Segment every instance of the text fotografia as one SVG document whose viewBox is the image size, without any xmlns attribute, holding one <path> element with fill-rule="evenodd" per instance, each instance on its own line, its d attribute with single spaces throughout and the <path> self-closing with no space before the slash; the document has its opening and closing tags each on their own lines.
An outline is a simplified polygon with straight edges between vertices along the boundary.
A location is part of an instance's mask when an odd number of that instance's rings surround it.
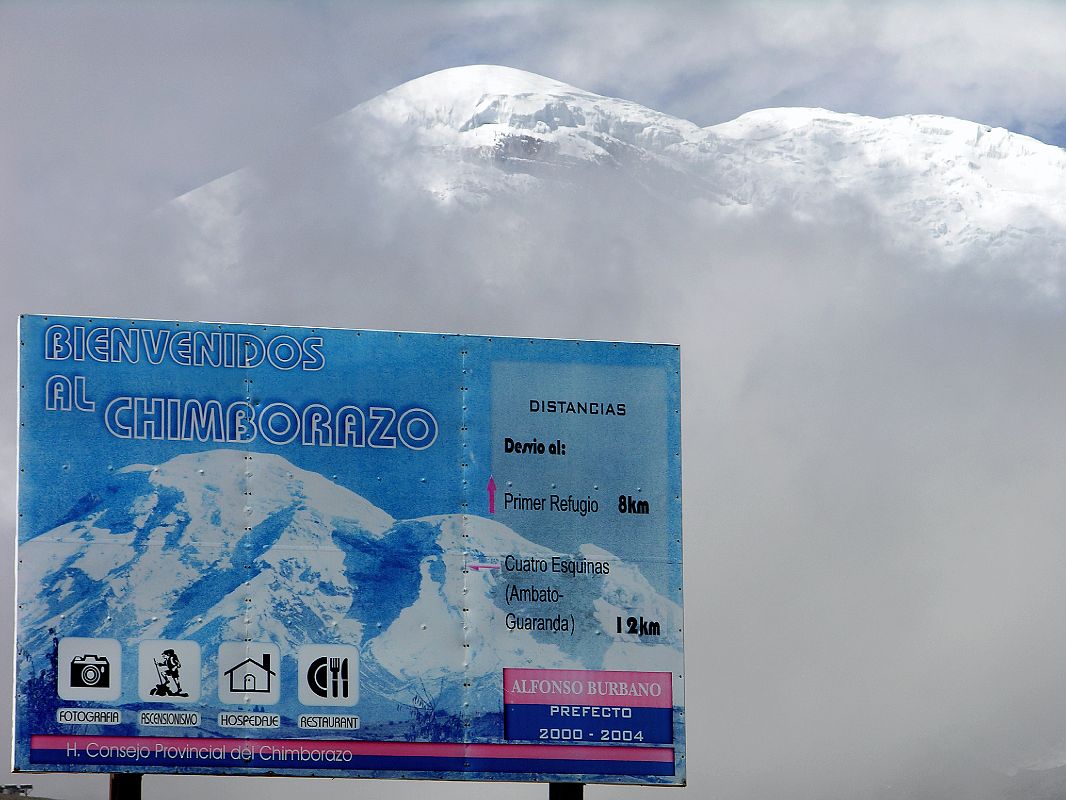
<svg viewBox="0 0 1066 800">
<path fill-rule="evenodd" d="M 56 712 L 56 721 L 61 724 L 82 725 L 117 725 L 121 723 L 121 712 L 116 709 L 74 708 L 59 708 Z"/>
</svg>

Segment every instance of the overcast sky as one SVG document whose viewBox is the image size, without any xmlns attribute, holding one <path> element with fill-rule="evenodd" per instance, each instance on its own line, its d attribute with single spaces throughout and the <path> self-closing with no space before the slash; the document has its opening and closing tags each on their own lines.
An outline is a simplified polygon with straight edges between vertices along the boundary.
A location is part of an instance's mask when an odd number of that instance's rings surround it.
<svg viewBox="0 0 1066 800">
<path fill-rule="evenodd" d="M 7 2 L 0 9 L 0 303 L 12 328 L 20 311 L 679 341 L 685 358 L 685 491 L 690 777 L 692 797 L 895 797 L 902 776 L 928 797 L 998 797 L 1017 766 L 1066 764 L 1066 648 L 1062 476 L 1066 342 L 1060 299 L 1035 299 L 993 262 L 979 275 L 908 262 L 882 221 L 849 209 L 836 224 L 811 228 L 778 211 L 729 225 L 696 209 L 666 211 L 617 198 L 604 209 L 610 186 L 592 185 L 541 213 L 520 206 L 445 225 L 413 198 L 395 197 L 382 217 L 405 235 L 384 236 L 355 226 L 344 235 L 264 226 L 257 241 L 262 258 L 232 274 L 191 281 L 137 236 L 151 210 L 207 181 L 282 151 L 320 123 L 406 80 L 456 64 L 495 63 L 526 69 L 707 125 L 759 108 L 798 104 L 873 115 L 943 114 L 1001 126 L 1066 146 L 1066 6 L 1055 3 L 748 3 L 67 3 Z M 339 787 L 322 781 L 148 779 L 153 797 L 359 792 L 366 796 L 415 797 L 420 785 Z M 0 473 L 9 489 L 0 499 L 7 540 L 15 539 L 15 393 L 0 401 Z M 55 797 L 103 797 L 103 779 L 21 776 Z M 310 163 L 291 193 L 309 199 L 308 177 L 321 177 L 325 188 L 306 220 L 332 214 L 328 163 Z M 533 223 L 511 236 L 485 236 L 495 222 L 517 214 Z M 436 796 L 487 796 L 499 788 L 433 787 Z M 4 384 L 15 387 L 14 341 L 0 365 Z M 637 790 L 594 788 L 591 797 L 632 796 Z M 0 561 L 0 586 L 12 583 L 10 556 Z M 516 796 L 544 797 L 544 787 L 521 787 Z M 352 210 L 382 198 L 345 197 Z"/>
</svg>

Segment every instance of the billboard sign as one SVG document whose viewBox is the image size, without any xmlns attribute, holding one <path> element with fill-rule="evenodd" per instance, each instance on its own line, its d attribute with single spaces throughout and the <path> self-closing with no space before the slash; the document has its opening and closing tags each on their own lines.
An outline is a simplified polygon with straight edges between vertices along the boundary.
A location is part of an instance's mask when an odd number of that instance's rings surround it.
<svg viewBox="0 0 1066 800">
<path fill-rule="evenodd" d="M 19 331 L 20 366 L 15 768 L 22 771 L 253 774 L 684 784 L 685 766 L 680 453 L 680 355 L 676 346 L 157 321 L 22 316 Z"/>
</svg>

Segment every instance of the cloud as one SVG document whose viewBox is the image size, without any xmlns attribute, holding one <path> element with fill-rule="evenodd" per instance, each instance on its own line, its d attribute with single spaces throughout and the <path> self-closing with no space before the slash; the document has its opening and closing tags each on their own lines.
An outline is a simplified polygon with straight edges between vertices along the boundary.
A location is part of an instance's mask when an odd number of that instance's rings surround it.
<svg viewBox="0 0 1066 800">
<path fill-rule="evenodd" d="M 684 189 L 648 192 L 624 170 L 591 170 L 483 205 L 446 205 L 399 182 L 390 187 L 347 149 L 328 146 L 299 149 L 259 170 L 242 204 L 236 258 L 189 281 L 188 246 L 196 241 L 178 214 L 161 214 L 89 271 L 119 280 L 120 265 L 147 264 L 135 289 L 107 281 L 119 307 L 176 316 L 538 336 L 677 341 L 683 346 L 688 685 L 692 791 L 727 797 L 852 797 L 855 787 L 893 786 L 914 788 L 1007 779 L 1004 772 L 1061 740 L 1066 698 L 1057 678 L 1066 640 L 1055 633 L 1066 590 L 1057 579 L 1064 549 L 1058 525 L 1066 507 L 1054 477 L 1063 473 L 1064 382 L 1056 370 L 1066 337 L 1057 301 L 1039 297 L 1007 261 L 951 267 L 934 252 L 903 248 L 894 225 L 853 195 L 827 199 L 804 221 L 783 205 L 742 213 L 682 198 Z"/>
<path fill-rule="evenodd" d="M 942 114 L 1005 127 L 1057 143 L 1066 99 L 1066 67 L 1059 53 L 1060 34 L 1066 29 L 1066 9 L 1051 2 L 918 4 L 914 3 L 720 3 L 613 4 L 609 10 L 599 5 L 530 4 L 502 11 L 496 4 L 483 5 L 480 20 L 497 38 L 506 63 L 556 77 L 595 91 L 634 100 L 703 125 L 726 121 L 757 107 L 804 106 L 881 116 L 920 113 Z"/>
</svg>

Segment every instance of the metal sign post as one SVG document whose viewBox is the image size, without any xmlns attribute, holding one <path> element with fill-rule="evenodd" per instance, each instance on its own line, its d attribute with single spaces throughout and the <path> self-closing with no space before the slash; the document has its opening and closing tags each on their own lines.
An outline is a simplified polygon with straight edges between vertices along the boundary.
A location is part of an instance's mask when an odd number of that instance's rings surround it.
<svg viewBox="0 0 1066 800">
<path fill-rule="evenodd" d="M 109 781 L 109 800 L 141 800 L 142 775 L 138 773 L 111 773 Z"/>
<path fill-rule="evenodd" d="M 549 786 L 549 800 L 582 800 L 584 784 L 578 783 L 551 783 Z"/>
</svg>

